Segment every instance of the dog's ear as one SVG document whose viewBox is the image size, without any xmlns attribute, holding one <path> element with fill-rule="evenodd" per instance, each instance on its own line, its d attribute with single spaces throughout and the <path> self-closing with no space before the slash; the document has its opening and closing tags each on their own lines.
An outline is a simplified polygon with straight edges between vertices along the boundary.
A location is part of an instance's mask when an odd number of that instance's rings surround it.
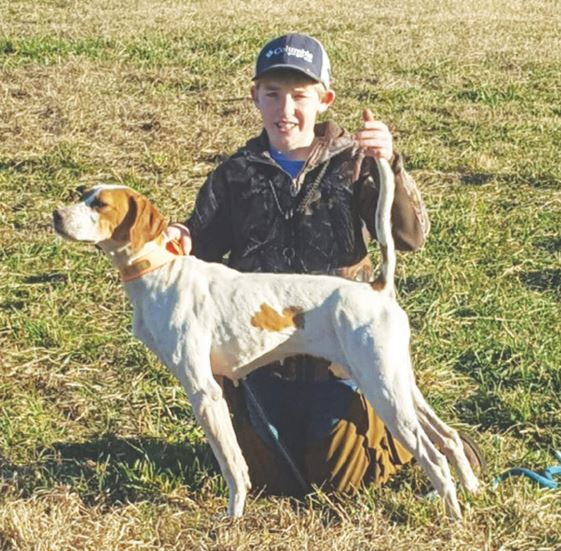
<svg viewBox="0 0 561 551">
<path fill-rule="evenodd" d="M 141 195 L 135 193 L 128 196 L 126 215 L 121 222 L 115 229 L 111 237 L 117 241 L 129 241 L 133 252 L 140 250 L 149 241 L 151 241 L 166 230 L 167 224 L 164 218 L 150 201 Z"/>
<path fill-rule="evenodd" d="M 138 251 L 148 242 L 156 238 L 166 230 L 167 224 L 163 217 L 150 201 L 143 196 L 135 194 L 129 197 L 129 209 L 128 218 L 130 213 L 133 214 L 129 232 L 129 238 L 133 251 Z"/>
</svg>

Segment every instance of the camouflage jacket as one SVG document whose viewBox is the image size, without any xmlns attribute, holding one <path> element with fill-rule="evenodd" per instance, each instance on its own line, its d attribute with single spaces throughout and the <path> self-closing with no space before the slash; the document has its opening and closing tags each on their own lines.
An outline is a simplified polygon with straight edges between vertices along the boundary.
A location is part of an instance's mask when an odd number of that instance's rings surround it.
<svg viewBox="0 0 561 551">
<path fill-rule="evenodd" d="M 294 180 L 270 157 L 268 140 L 265 132 L 250 141 L 213 171 L 199 191 L 193 213 L 187 222 L 193 237 L 193 254 L 203 260 L 220 262 L 229 251 L 228 265 L 244 272 L 340 273 L 341 268 L 352 266 L 366 258 L 367 250 L 363 235 L 364 226 L 375 239 L 375 211 L 378 195 L 379 178 L 376 163 L 370 158 L 365 158 L 358 181 L 352 181 L 355 158 L 352 136 L 331 121 L 316 126 L 316 137 L 311 154 L 299 176 Z M 415 183 L 403 169 L 400 156 L 396 154 L 392 167 L 396 176 L 396 192 L 392 212 L 393 231 L 397 249 L 413 250 L 422 246 L 428 233 L 429 224 L 425 208 Z"/>
</svg>

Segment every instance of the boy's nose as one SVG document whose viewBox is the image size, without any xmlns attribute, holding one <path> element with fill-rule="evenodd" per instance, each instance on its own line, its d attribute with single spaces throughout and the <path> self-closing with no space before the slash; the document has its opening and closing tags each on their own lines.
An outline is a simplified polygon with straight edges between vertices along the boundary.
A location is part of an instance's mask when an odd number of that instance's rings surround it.
<svg viewBox="0 0 561 551">
<path fill-rule="evenodd" d="M 290 94 L 286 94 L 281 97 L 280 105 L 281 109 L 284 114 L 291 114 L 294 110 L 294 101 L 291 95 Z"/>
</svg>

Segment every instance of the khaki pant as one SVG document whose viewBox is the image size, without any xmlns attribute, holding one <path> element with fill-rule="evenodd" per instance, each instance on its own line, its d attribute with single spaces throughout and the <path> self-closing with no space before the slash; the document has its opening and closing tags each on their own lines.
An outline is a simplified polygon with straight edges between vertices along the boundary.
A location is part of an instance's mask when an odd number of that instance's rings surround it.
<svg viewBox="0 0 561 551">
<path fill-rule="evenodd" d="M 405 464 L 413 458 L 391 435 L 361 393 L 355 393 L 348 408 L 348 414 L 335 425 L 328 437 L 308 445 L 304 449 L 291 454 L 308 485 L 318 485 L 329 491 L 354 492 L 364 484 L 382 485 Z M 225 380 L 223 385 L 225 396 L 233 416 L 234 428 L 248 466 L 253 489 L 271 495 L 303 496 L 305 492 L 298 483 L 280 453 L 266 445 L 254 430 L 248 416 L 242 389 Z"/>
</svg>

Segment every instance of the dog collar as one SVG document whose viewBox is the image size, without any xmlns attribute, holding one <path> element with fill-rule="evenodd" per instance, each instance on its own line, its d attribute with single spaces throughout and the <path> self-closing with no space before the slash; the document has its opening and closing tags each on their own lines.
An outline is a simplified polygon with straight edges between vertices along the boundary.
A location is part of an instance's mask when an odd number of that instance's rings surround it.
<svg viewBox="0 0 561 551">
<path fill-rule="evenodd" d="M 146 245 L 153 244 L 151 250 L 145 254 L 135 259 L 129 264 L 118 266 L 122 282 L 126 283 L 139 278 L 153 271 L 172 261 L 179 256 L 184 256 L 183 252 L 178 241 L 174 240 L 165 242 L 163 236 L 160 237 Z"/>
</svg>

